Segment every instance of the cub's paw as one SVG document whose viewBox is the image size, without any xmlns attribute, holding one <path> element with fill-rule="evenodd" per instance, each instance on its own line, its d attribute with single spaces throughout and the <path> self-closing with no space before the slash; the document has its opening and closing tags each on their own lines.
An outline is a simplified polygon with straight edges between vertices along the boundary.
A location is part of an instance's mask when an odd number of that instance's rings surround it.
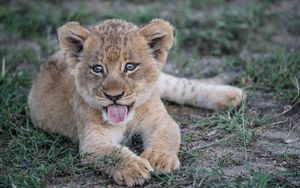
<svg viewBox="0 0 300 188">
<path fill-rule="evenodd" d="M 151 149 L 146 149 L 140 156 L 148 160 L 153 168 L 161 172 L 165 172 L 168 173 L 175 169 L 179 168 L 180 164 L 177 155 L 165 153 L 165 152 L 156 151 Z"/>
<path fill-rule="evenodd" d="M 225 109 L 225 108 L 230 106 L 235 107 L 240 104 L 243 98 L 245 97 L 243 92 L 241 89 L 234 87 L 228 86 L 221 91 L 220 92 L 218 98 L 216 101 L 215 105 L 215 109 L 213 110 L 221 110 Z"/>
<path fill-rule="evenodd" d="M 137 185 L 142 185 L 146 180 L 150 178 L 150 172 L 154 170 L 153 169 L 147 160 L 137 156 L 129 156 L 131 157 L 123 158 L 125 159 L 121 162 L 120 166 L 117 167 L 112 174 L 114 180 L 120 185 L 125 185 L 129 187 L 131 187 Z"/>
</svg>

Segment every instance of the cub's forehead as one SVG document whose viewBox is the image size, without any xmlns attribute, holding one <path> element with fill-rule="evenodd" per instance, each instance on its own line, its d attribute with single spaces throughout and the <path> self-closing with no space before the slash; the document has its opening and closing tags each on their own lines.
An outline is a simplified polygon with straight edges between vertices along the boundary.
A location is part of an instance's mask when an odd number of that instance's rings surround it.
<svg viewBox="0 0 300 188">
<path fill-rule="evenodd" d="M 131 34 L 135 31 L 137 31 L 138 27 L 132 23 L 121 20 L 109 20 L 97 25 L 93 28 L 93 35 L 97 36 L 103 40 L 105 40 L 101 42 L 110 43 L 115 43 L 127 41 Z"/>
<path fill-rule="evenodd" d="M 137 57 L 134 43 L 138 42 L 138 37 L 136 36 L 136 32 L 139 28 L 137 26 L 131 23 L 121 20 L 110 20 L 95 26 L 92 30 L 92 36 L 89 41 L 88 49 L 90 57 L 96 58 L 99 61 L 117 61 L 121 60 L 126 61 L 132 59 L 136 59 Z"/>
<path fill-rule="evenodd" d="M 123 32 L 130 31 L 135 29 L 139 29 L 138 28 L 135 24 L 122 20 L 113 19 L 105 21 L 104 22 L 99 24 L 94 27 L 94 30 L 102 32 L 104 32 L 125 31 Z"/>
</svg>

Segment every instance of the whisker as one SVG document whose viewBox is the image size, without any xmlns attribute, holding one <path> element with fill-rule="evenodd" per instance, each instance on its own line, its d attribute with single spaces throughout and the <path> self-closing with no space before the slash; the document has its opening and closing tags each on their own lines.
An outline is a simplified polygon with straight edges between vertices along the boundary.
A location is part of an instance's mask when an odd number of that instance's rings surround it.
<svg viewBox="0 0 300 188">
<path fill-rule="evenodd" d="M 94 95 L 94 97 L 98 99 L 100 101 L 108 101 L 103 97 L 99 97 L 101 96 Z"/>
<path fill-rule="evenodd" d="M 125 99 L 132 98 L 135 94 L 136 93 L 132 93 L 128 95 L 122 98 Z"/>
</svg>

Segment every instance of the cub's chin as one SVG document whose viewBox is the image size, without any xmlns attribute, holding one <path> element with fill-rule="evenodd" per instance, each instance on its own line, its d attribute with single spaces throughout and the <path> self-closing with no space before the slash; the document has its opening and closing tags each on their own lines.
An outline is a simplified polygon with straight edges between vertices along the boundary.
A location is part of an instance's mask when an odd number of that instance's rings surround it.
<svg viewBox="0 0 300 188">
<path fill-rule="evenodd" d="M 131 120 L 132 120 L 134 114 L 133 111 L 133 104 L 129 105 L 115 104 L 110 104 L 102 109 L 102 116 L 104 121 L 112 125 L 115 125 L 124 126 Z"/>
</svg>

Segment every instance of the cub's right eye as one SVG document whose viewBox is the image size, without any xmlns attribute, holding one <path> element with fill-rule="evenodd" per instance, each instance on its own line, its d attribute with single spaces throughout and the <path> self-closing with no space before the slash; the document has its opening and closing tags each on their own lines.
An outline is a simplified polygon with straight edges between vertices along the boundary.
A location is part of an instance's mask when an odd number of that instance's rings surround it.
<svg viewBox="0 0 300 188">
<path fill-rule="evenodd" d="M 91 67 L 92 72 L 96 74 L 100 74 L 104 73 L 104 68 L 100 65 L 95 65 Z"/>
</svg>

